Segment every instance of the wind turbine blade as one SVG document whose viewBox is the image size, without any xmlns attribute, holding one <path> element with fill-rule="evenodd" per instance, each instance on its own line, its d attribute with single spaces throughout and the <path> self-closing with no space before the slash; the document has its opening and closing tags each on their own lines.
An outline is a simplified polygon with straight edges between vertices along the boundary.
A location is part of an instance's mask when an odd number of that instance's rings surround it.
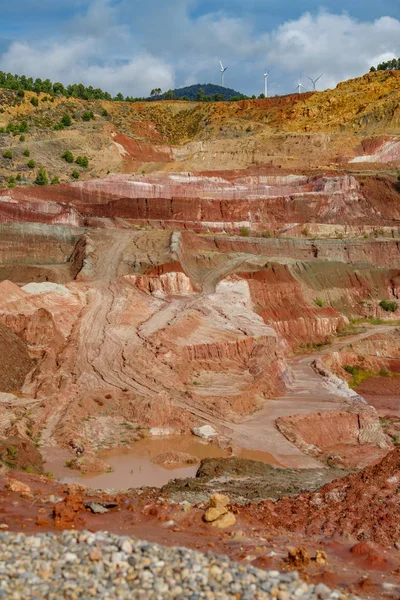
<svg viewBox="0 0 400 600">
<path fill-rule="evenodd" d="M 316 82 L 324 75 L 322 74 L 314 81 Z"/>
<path fill-rule="evenodd" d="M 221 66 L 221 70 L 224 70 L 223 64 L 221 60 L 219 61 Z"/>
<path fill-rule="evenodd" d="M 313 83 L 314 83 L 313 79 L 311 77 L 307 76 L 308 79 Z"/>
</svg>

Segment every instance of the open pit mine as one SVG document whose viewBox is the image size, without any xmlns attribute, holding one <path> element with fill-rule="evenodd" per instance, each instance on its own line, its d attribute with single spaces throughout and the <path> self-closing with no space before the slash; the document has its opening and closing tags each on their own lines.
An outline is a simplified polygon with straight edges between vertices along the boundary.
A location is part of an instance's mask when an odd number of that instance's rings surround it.
<svg viewBox="0 0 400 600">
<path fill-rule="evenodd" d="M 374 72 L 325 92 L 233 103 L 152 102 L 148 103 L 90 102 L 63 98 L 33 106 L 28 96 L 16 106 L 11 91 L 0 93 L 1 121 L 26 119 L 29 127 L 24 145 L 15 137 L 0 135 L 0 146 L 13 149 L 13 160 L 0 159 L 0 349 L 0 531 L 33 534 L 65 530 L 106 531 L 168 545 L 213 552 L 267 571 L 299 572 L 309 598 L 400 598 L 400 140 L 400 72 Z M 23 161 L 25 147 L 61 184 L 36 186 Z M 89 104 L 95 118 L 90 124 L 76 117 L 67 132 L 48 127 L 67 111 L 76 115 Z M 72 182 L 62 153 L 68 150 L 90 157 L 77 182 Z M 256 598 L 291 598 L 284 588 L 272 588 Z M 17 186 L 4 183 L 11 173 L 21 173 Z M 92 533 L 76 538 L 84 544 Z"/>
</svg>

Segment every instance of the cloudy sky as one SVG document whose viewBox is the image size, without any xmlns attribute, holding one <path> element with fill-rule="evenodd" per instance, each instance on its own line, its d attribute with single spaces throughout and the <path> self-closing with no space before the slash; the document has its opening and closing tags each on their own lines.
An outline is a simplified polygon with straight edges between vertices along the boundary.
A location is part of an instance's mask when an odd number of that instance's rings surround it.
<svg viewBox="0 0 400 600">
<path fill-rule="evenodd" d="M 310 85 L 307 76 L 315 77 L 324 72 L 319 84 L 321 89 L 335 86 L 339 81 L 366 73 L 371 65 L 393 57 L 400 57 L 400 0 L 304 0 L 139 0 L 15 0 L 3 3 L 0 29 L 0 70 L 36 77 L 47 78 L 64 83 L 81 82 L 115 93 L 137 96 L 147 95 L 154 86 L 164 90 L 194 83 L 220 83 L 219 58 L 228 66 L 225 84 L 249 95 L 263 92 L 263 71 L 270 69 L 270 94 L 291 93 L 301 77 L 306 87 Z"/>
</svg>

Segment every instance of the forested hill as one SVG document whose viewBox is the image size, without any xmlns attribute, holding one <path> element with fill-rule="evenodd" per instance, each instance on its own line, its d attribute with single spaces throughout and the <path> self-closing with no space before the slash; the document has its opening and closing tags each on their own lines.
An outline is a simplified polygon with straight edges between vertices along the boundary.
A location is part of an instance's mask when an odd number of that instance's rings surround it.
<svg viewBox="0 0 400 600">
<path fill-rule="evenodd" d="M 166 99 L 182 99 L 194 101 L 199 101 L 207 99 L 215 101 L 221 100 L 240 99 L 247 97 L 234 89 L 223 87 L 218 85 L 207 83 L 209 84 L 197 84 L 168 91 L 164 93 L 152 93 L 152 98 L 157 100 Z M 153 90 L 153 92 L 159 92 L 159 90 Z"/>
</svg>

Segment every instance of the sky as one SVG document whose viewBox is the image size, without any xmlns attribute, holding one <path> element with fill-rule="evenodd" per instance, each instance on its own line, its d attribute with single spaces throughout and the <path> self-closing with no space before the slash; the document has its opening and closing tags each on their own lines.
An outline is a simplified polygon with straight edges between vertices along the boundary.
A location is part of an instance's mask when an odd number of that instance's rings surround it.
<svg viewBox="0 0 400 600">
<path fill-rule="evenodd" d="M 333 88 L 340 81 L 362 75 L 379 62 L 400 56 L 400 0 L 286 0 L 139 0 L 14 0 L 3 4 L 0 28 L 0 70 L 69 84 L 77 82 L 130 96 L 148 96 L 153 88 L 160 87 L 163 91 L 196 83 L 220 83 L 220 59 L 226 67 L 225 85 L 248 95 L 263 93 L 264 71 L 269 70 L 269 95 L 292 93 L 300 79 L 307 90 L 311 85 L 308 77 L 314 78 L 323 73 L 318 83 L 319 89 Z"/>
</svg>

